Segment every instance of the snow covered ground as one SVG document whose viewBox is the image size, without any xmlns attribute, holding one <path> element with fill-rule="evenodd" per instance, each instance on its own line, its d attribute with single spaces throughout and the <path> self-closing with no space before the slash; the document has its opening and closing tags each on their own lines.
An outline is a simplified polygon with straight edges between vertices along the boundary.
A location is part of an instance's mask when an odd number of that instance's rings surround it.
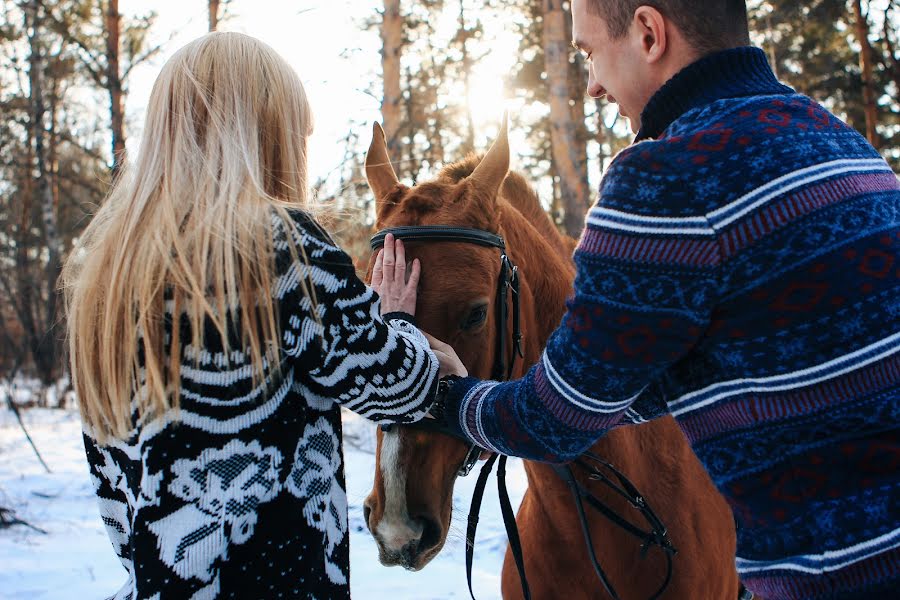
<svg viewBox="0 0 900 600">
<path fill-rule="evenodd" d="M 52 473 L 47 474 L 35 457 L 15 419 L 3 401 L 0 405 L 0 506 L 15 509 L 17 517 L 48 531 L 45 535 L 20 525 L 0 531 L 0 599 L 100 599 L 120 588 L 126 575 L 112 550 L 96 506 L 84 456 L 77 412 L 69 410 L 33 409 L 23 411 L 23 419 Z M 464 556 L 465 521 L 477 471 L 457 482 L 454 500 L 454 517 L 449 538 L 440 555 L 418 574 L 379 565 L 377 551 L 363 521 L 362 504 L 370 488 L 374 469 L 374 426 L 350 413 L 345 413 L 345 452 L 351 538 L 351 589 L 355 600 L 468 598 Z M 494 476 L 485 495 L 476 547 L 474 585 L 478 600 L 499 599 L 499 574 L 507 542 L 496 497 Z M 520 461 L 509 461 L 508 482 L 514 506 L 518 505 L 527 483 Z"/>
</svg>

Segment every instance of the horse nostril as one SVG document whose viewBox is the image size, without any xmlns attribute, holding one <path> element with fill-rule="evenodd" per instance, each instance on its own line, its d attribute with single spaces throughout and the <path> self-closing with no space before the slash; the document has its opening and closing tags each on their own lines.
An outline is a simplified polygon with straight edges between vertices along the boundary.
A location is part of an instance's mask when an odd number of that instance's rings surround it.
<svg viewBox="0 0 900 600">
<path fill-rule="evenodd" d="M 370 518 L 372 510 L 370 505 L 368 501 L 366 501 L 363 506 L 364 514 L 364 520 L 367 527 L 371 532 Z"/>
<path fill-rule="evenodd" d="M 436 521 L 428 517 L 421 516 L 416 519 L 422 526 L 422 533 L 419 541 L 418 548 L 419 552 L 423 553 L 433 548 L 439 544 L 441 540 L 441 528 Z"/>
</svg>

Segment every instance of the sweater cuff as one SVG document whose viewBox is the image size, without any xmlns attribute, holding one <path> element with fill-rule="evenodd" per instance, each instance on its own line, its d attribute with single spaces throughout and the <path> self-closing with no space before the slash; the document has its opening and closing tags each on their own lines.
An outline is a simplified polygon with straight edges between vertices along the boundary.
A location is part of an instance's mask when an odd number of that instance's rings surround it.
<svg viewBox="0 0 900 600">
<path fill-rule="evenodd" d="M 463 378 L 454 379 L 448 388 L 446 396 L 444 400 L 445 404 L 445 409 L 448 415 L 448 424 L 458 430 L 460 438 L 483 447 L 482 442 L 473 437 L 465 425 L 468 411 L 464 407 L 466 403 L 464 401 L 471 390 L 483 382 L 475 377 L 467 377 Z"/>
<path fill-rule="evenodd" d="M 414 315 L 401 311 L 395 311 L 382 315 L 382 319 L 386 322 L 394 320 L 398 320 L 403 321 L 417 327 L 416 321 Z"/>
</svg>

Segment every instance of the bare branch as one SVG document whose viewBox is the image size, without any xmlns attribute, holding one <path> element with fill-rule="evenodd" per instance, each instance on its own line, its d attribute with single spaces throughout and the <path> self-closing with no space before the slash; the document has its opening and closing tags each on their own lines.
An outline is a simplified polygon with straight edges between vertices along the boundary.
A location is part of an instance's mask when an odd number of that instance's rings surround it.
<svg viewBox="0 0 900 600">
<path fill-rule="evenodd" d="M 165 43 L 160 43 L 132 60 L 128 66 L 124 71 L 121 78 L 124 82 L 127 79 L 130 73 L 135 67 L 150 59 L 160 52 L 165 45 Z"/>
<path fill-rule="evenodd" d="M 47 531 L 20 519 L 14 516 L 12 510 L 6 508 L 0 507 L 0 529 L 17 525 L 22 525 L 43 534 L 47 534 Z"/>
<path fill-rule="evenodd" d="M 88 71 L 92 79 L 101 87 L 105 87 L 103 76 L 105 69 L 93 52 L 86 43 L 66 26 L 64 22 L 57 18 L 51 11 L 47 10 L 45 16 L 51 25 L 51 29 L 61 36 L 67 41 L 78 47 L 82 51 L 76 54 L 79 59 Z"/>
<path fill-rule="evenodd" d="M 31 446 L 35 454 L 39 461 L 45 469 L 47 473 L 51 473 L 51 470 L 41 455 L 35 443 L 29 433 L 21 417 L 21 415 L 13 399 L 15 384 L 10 384 L 10 393 L 7 394 L 7 402 L 10 409 L 15 415 L 20 426 L 27 440 Z M 18 365 L 16 365 L 14 371 L 18 371 Z M 11 377 L 9 381 L 13 381 Z M 27 523 L 21 522 L 22 523 L 27 525 Z M 39 531 L 43 531 L 36 528 Z"/>
</svg>

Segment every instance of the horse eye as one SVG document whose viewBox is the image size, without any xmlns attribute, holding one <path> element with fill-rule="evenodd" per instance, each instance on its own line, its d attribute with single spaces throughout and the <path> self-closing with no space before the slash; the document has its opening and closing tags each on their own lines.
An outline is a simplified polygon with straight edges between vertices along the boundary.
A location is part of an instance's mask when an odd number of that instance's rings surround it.
<svg viewBox="0 0 900 600">
<path fill-rule="evenodd" d="M 463 325 L 463 330 L 470 330 L 482 324 L 486 320 L 487 314 L 487 306 L 478 306 L 470 312 Z"/>
</svg>

